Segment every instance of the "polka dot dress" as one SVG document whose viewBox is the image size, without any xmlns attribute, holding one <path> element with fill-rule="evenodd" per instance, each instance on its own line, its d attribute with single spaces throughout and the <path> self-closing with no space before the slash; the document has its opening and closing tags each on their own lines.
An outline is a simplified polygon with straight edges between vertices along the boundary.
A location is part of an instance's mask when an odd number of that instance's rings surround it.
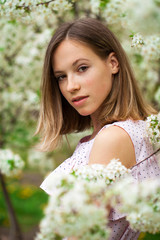
<svg viewBox="0 0 160 240">
<path fill-rule="evenodd" d="M 160 169 L 157 162 L 155 155 L 149 157 L 153 153 L 153 149 L 147 137 L 146 130 L 146 125 L 144 121 L 140 120 L 139 121 L 125 120 L 127 121 L 116 122 L 112 124 L 105 125 L 100 131 L 113 125 L 118 126 L 126 131 L 132 141 L 135 151 L 136 161 L 136 165 L 132 167 L 131 171 L 132 175 L 136 181 L 142 181 L 147 178 L 158 177 L 160 176 Z M 62 172 L 69 173 L 73 169 L 88 164 L 89 160 L 89 157 L 95 138 L 90 141 L 88 136 L 81 139 L 76 148 L 72 156 L 64 161 L 61 165 L 52 172 L 43 182 L 40 187 L 44 190 L 50 195 L 55 194 L 49 190 L 47 184 L 49 177 L 56 172 Z M 112 209 L 109 216 L 109 225 L 112 231 L 111 235 L 110 240 L 134 240 L 138 239 L 139 233 L 132 230 L 129 225 L 128 220 L 127 222 L 124 215 L 120 214 L 113 209 Z"/>
</svg>

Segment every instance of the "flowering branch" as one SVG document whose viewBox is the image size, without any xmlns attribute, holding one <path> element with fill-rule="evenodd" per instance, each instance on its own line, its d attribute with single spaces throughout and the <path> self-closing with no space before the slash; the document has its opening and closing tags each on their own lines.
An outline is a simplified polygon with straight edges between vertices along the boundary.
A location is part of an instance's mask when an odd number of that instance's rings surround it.
<svg viewBox="0 0 160 240">
<path fill-rule="evenodd" d="M 160 196 L 160 185 L 159 178 L 151 179 L 147 179 L 142 182 L 136 182 L 130 177 L 118 181 L 111 190 L 113 194 L 111 203 L 112 207 L 116 207 L 117 210 L 123 214 L 124 213 L 126 214 L 126 218 L 129 222 L 132 229 L 136 231 L 144 232 L 148 232 L 152 234 L 158 233 L 160 228 L 160 210 L 159 206 Z M 128 191 L 130 196 L 128 197 Z"/>
<path fill-rule="evenodd" d="M 45 211 L 45 218 L 41 222 L 40 227 L 40 231 L 37 235 L 35 240 L 44 240 L 62 239 L 65 237 L 69 237 L 69 239 L 93 240 L 107 240 L 109 237 L 110 231 L 107 227 L 108 206 L 107 187 L 114 183 L 117 180 L 130 172 L 131 171 L 127 169 L 116 159 L 112 159 L 112 161 L 106 166 L 99 164 L 86 165 L 74 170 L 69 174 L 59 173 L 51 175 L 48 178 L 45 187 L 51 195 L 50 201 Z M 76 238 L 72 238 L 73 235 Z"/>
<path fill-rule="evenodd" d="M 30 6 L 25 5 L 25 2 L 24 4 L 20 6 L 21 5 L 16 6 L 17 10 L 19 8 L 20 9 L 24 8 L 26 11 L 30 11 L 32 10 L 28 7 Z M 49 0 L 51 1 L 37 3 L 35 6 L 38 6 L 43 5 L 48 6 L 49 4 L 50 3 L 56 1 L 54 0 Z"/>
</svg>

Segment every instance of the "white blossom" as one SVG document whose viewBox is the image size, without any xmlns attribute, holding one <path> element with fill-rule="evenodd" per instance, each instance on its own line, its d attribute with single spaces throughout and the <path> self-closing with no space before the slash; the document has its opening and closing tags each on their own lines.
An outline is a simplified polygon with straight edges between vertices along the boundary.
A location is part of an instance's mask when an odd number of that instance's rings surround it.
<svg viewBox="0 0 160 240">
<path fill-rule="evenodd" d="M 50 157 L 45 153 L 43 152 L 39 152 L 33 149 L 28 152 L 28 157 L 27 162 L 30 168 L 35 169 L 39 171 L 41 172 L 39 173 L 45 174 L 49 172 L 51 168 L 52 169 L 54 169 L 55 168 L 54 159 Z"/>
<path fill-rule="evenodd" d="M 149 115 L 151 116 L 147 117 L 146 124 L 147 133 L 150 140 L 152 144 L 160 143 L 160 113 L 156 114 L 158 115 Z"/>
<path fill-rule="evenodd" d="M 97 240 L 102 239 L 108 239 L 109 235 L 109 231 L 106 227 L 107 221 L 106 215 L 108 214 L 106 206 L 109 203 L 121 212 L 127 214 L 127 219 L 130 223 L 133 229 L 145 232 L 156 233 L 160 226 L 160 184 L 159 180 L 151 179 L 141 183 L 135 182 L 133 179 L 126 176 L 130 171 L 125 168 L 117 159 L 114 159 L 106 166 L 99 164 L 95 164 L 83 166 L 78 169 L 74 170 L 69 174 L 60 173 L 56 173 L 49 175 L 47 187 L 52 193 L 49 203 L 45 211 L 45 216 L 40 225 L 40 233 L 37 234 L 36 240 L 46 239 L 49 240 L 56 239 L 56 237 L 64 238 L 73 236 L 83 240 L 88 239 L 88 240 L 93 239 Z M 96 230 L 95 234 L 91 233 L 89 229 L 94 229 L 96 223 Z M 121 176 L 125 176 L 122 180 L 119 179 Z"/>
<path fill-rule="evenodd" d="M 122 180 L 121 180 L 115 184 L 113 189 L 112 190 L 114 193 L 114 198 L 118 197 L 118 201 L 119 205 L 115 204 L 117 202 L 112 200 L 111 202 L 112 206 L 118 206 L 118 210 L 121 212 L 126 214 L 126 217 L 130 224 L 132 229 L 137 230 L 143 232 L 148 232 L 154 234 L 158 232 L 159 232 L 160 226 L 160 183 L 159 178 L 155 179 L 148 179 L 140 183 L 136 182 L 134 182 L 132 178 L 127 178 Z"/>
<path fill-rule="evenodd" d="M 96 194 L 94 188 L 97 184 L 95 183 L 90 186 L 90 182 L 81 179 L 81 180 L 72 175 L 59 176 L 57 175 L 57 181 L 52 183 L 54 184 L 58 183 L 57 187 L 59 190 L 55 191 L 53 195 L 50 199 L 50 201 L 45 211 L 45 217 L 42 221 L 40 225 L 40 233 L 37 235 L 36 240 L 45 239 L 49 240 L 53 239 L 57 236 L 60 236 L 61 238 L 74 236 L 84 240 L 87 239 L 93 239 L 97 240 L 108 239 L 109 233 L 107 226 L 107 211 L 102 201 L 97 202 L 101 204 L 97 205 L 96 201 L 102 197 L 102 189 L 105 189 L 106 185 L 100 185 L 96 189 Z M 61 184 L 58 184 L 60 179 L 61 177 Z M 100 197 L 98 199 L 98 192 Z"/>
<path fill-rule="evenodd" d="M 9 176 L 14 176 L 19 174 L 24 166 L 24 163 L 18 154 L 14 154 L 10 149 L 0 149 L 0 170 L 4 175 Z"/>
<path fill-rule="evenodd" d="M 141 47 L 144 43 L 144 42 L 143 38 L 141 34 L 137 33 L 138 34 L 134 34 L 132 38 L 132 45 L 130 46 L 135 47 Z"/>
<path fill-rule="evenodd" d="M 79 178 L 91 180 L 104 179 L 108 183 L 115 181 L 115 179 L 119 178 L 125 174 L 127 174 L 131 171 L 129 169 L 125 168 L 125 166 L 121 164 L 121 162 L 117 159 L 112 159 L 108 165 L 96 164 L 89 165 L 87 166 L 83 166 L 75 170 L 75 175 Z"/>
<path fill-rule="evenodd" d="M 160 58 L 160 36 L 158 35 L 152 35 L 148 37 L 144 40 L 144 44 L 141 49 L 141 53 L 145 60 L 148 61 L 159 60 Z"/>
<path fill-rule="evenodd" d="M 23 65 L 27 65 L 31 62 L 31 58 L 28 56 L 29 57 L 21 56 L 17 56 L 16 61 L 17 64 Z"/>
<path fill-rule="evenodd" d="M 90 4 L 92 13 L 97 14 L 99 13 L 100 7 L 100 0 L 90 0 Z"/>
<path fill-rule="evenodd" d="M 47 185 L 47 189 L 52 192 L 52 196 L 48 206 L 45 211 L 46 214 L 40 225 L 40 233 L 37 235 L 36 240 L 45 239 L 49 240 L 54 239 L 55 236 L 66 237 L 74 236 L 80 239 L 84 240 L 86 239 L 90 240 L 96 239 L 94 240 L 108 239 L 109 231 L 106 226 L 107 222 L 107 214 L 108 214 L 106 206 L 106 193 L 107 185 L 114 181 L 123 175 L 129 172 L 117 159 L 113 159 L 108 166 L 97 164 L 83 166 L 78 169 L 74 170 L 69 174 L 60 173 L 56 172 L 49 175 Z M 94 233 L 94 228 L 97 230 Z"/>
<path fill-rule="evenodd" d="M 135 52 L 137 47 L 137 52 L 143 57 L 145 62 L 148 63 L 146 62 L 156 61 L 160 59 L 160 37 L 159 35 L 143 36 L 140 34 L 138 33 L 133 35 L 132 40 L 131 46 L 135 48 Z M 153 72 L 151 73 L 153 74 Z M 151 76 L 153 77 L 153 75 Z"/>
<path fill-rule="evenodd" d="M 26 23 L 34 22 L 35 20 L 35 16 L 40 14 L 43 15 L 44 19 L 48 19 L 53 15 L 53 11 L 57 11 L 57 15 L 61 15 L 65 12 L 63 11 L 69 10 L 72 8 L 72 4 L 74 1 L 68 2 L 70 1 L 64 0 L 43 1 L 37 0 L 29 0 L 25 1 L 13 0 L 7 0 L 2 4 L 0 4 L 0 8 L 1 14 L 2 17 L 6 17 L 9 19 L 15 19 L 15 18 L 20 21 Z"/>
<path fill-rule="evenodd" d="M 128 0 L 112 0 L 110 1 L 108 2 L 110 3 L 107 3 L 106 7 L 103 13 L 103 16 L 106 20 L 108 24 L 118 23 L 122 23 L 120 24 L 124 25 L 126 24 L 126 18 L 127 10 L 126 12 L 128 5 L 127 6 Z"/>
</svg>

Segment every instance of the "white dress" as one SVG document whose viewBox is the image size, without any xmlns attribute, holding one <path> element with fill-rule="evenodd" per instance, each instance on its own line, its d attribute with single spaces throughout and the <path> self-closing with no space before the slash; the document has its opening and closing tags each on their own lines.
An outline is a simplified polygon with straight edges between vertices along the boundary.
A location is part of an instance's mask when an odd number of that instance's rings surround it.
<svg viewBox="0 0 160 240">
<path fill-rule="evenodd" d="M 115 122 L 112 124 L 105 125 L 100 131 L 106 128 L 114 125 L 118 126 L 126 131 L 131 139 L 135 150 L 136 162 L 138 163 L 131 169 L 131 173 L 135 180 L 136 181 L 143 181 L 143 179 L 149 178 L 156 177 L 160 176 L 160 169 L 157 162 L 155 155 L 148 157 L 153 153 L 153 149 L 147 137 L 146 130 L 146 125 L 144 121 L 140 120 L 139 121 L 125 120 L 127 121 Z M 55 194 L 49 190 L 47 186 L 50 175 L 55 174 L 55 172 L 63 172 L 68 173 L 72 170 L 80 166 L 88 164 L 89 160 L 90 153 L 95 139 L 89 140 L 89 136 L 87 136 L 81 139 L 76 148 L 72 156 L 64 161 L 61 165 L 54 170 L 43 182 L 40 187 L 50 195 Z M 125 218 L 125 215 L 120 214 L 113 209 L 112 209 L 109 216 L 109 226 L 111 227 L 112 231 L 111 235 L 110 240 L 135 240 L 139 237 L 139 232 L 136 232 L 131 229 L 128 222 Z M 147 159 L 144 161 L 142 160 Z"/>
</svg>

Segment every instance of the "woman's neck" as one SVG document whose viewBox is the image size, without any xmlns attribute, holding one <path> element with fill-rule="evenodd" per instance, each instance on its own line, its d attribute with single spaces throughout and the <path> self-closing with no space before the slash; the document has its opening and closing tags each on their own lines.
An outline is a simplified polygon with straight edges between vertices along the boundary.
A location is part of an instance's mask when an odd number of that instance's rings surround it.
<svg viewBox="0 0 160 240">
<path fill-rule="evenodd" d="M 93 133 L 91 135 L 90 140 L 94 138 L 100 130 L 101 129 L 101 125 L 100 125 L 99 121 L 97 121 L 98 118 L 94 116 L 95 117 L 91 116 L 93 129 Z"/>
</svg>

